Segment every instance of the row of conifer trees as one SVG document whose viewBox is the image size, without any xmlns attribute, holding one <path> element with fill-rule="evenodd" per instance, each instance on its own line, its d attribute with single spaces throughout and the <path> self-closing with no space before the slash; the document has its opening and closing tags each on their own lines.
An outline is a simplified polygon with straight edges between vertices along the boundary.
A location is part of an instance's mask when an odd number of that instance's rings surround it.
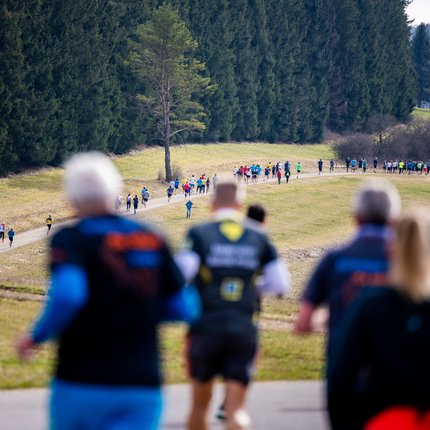
<svg viewBox="0 0 430 430">
<path fill-rule="evenodd" d="M 247 141 L 320 142 L 325 129 L 361 131 L 366 129 L 369 119 L 375 114 L 387 114 L 404 121 L 416 103 L 416 81 L 411 53 L 410 32 L 405 12 L 406 0 L 172 0 L 198 43 L 198 58 L 204 62 L 216 90 L 201 101 L 206 109 L 206 131 L 186 138 L 195 141 Z M 138 25 L 145 22 L 161 0 L 2 0 L 0 9 L 0 172 L 4 173 L 24 167 L 60 163 L 71 152 L 94 149 L 121 154 L 138 144 L 156 144 L 155 129 L 134 96 L 145 91 L 129 65 L 129 43 Z"/>
</svg>

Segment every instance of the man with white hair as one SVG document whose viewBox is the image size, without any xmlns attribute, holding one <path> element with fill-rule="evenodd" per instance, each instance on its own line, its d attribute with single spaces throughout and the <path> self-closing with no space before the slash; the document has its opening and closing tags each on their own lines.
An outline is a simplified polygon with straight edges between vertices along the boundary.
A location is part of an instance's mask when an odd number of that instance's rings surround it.
<svg viewBox="0 0 430 430">
<path fill-rule="evenodd" d="M 390 250 L 394 235 L 392 225 L 400 214 L 400 198 L 396 188 L 387 181 L 375 179 L 365 183 L 360 187 L 353 200 L 352 207 L 353 216 L 357 225 L 357 232 L 355 238 L 344 246 L 329 252 L 324 256 L 312 275 L 304 292 L 301 305 L 295 327 L 297 333 L 309 332 L 312 328 L 312 318 L 318 306 L 328 303 L 329 315 L 327 357 L 327 367 L 333 350 L 336 346 L 336 332 L 351 304 L 360 296 L 376 293 L 379 287 L 385 287 L 389 285 L 388 275 Z M 330 390 L 328 386 L 329 408 L 330 414 Z M 336 429 L 336 423 L 331 423 Z"/>
<path fill-rule="evenodd" d="M 49 299 L 42 313 L 29 333 L 18 340 L 17 351 L 22 358 L 28 357 L 39 344 L 49 340 L 58 340 L 57 360 L 50 404 L 51 430 L 101 429 L 143 429 L 152 430 L 158 428 L 161 405 L 160 377 L 157 326 L 161 319 L 190 319 L 194 313 L 191 303 L 184 297 L 183 280 L 163 237 L 148 227 L 114 214 L 113 201 L 121 190 L 122 182 L 120 175 L 108 157 L 94 152 L 73 156 L 66 164 L 64 189 L 77 212 L 77 223 L 60 230 L 52 239 L 50 258 L 51 277 Z"/>
<path fill-rule="evenodd" d="M 250 380 L 257 349 L 257 331 L 253 322 L 256 288 L 260 294 L 282 295 L 286 293 L 290 286 L 289 274 L 278 258 L 275 249 L 259 224 L 242 218 L 238 211 L 241 207 L 240 189 L 235 181 L 218 182 L 212 203 L 215 219 L 191 228 L 186 237 L 183 248 L 175 258 L 188 281 L 196 285 L 202 302 L 203 316 L 190 328 L 188 356 L 193 393 L 192 408 L 188 424 L 190 430 L 207 430 L 206 418 L 212 390 L 214 378 L 218 375 L 222 376 L 226 383 L 226 398 L 227 428 L 231 430 L 247 428 L 250 420 L 244 410 L 246 390 Z M 256 285 L 255 279 L 261 274 L 260 282 Z"/>
</svg>

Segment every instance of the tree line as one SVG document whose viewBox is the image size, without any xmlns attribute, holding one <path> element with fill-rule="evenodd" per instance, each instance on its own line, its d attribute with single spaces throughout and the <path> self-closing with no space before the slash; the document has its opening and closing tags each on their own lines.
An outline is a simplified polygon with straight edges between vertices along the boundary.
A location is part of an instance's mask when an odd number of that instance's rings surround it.
<svg viewBox="0 0 430 430">
<path fill-rule="evenodd" d="M 169 3 L 176 8 L 197 44 L 195 55 L 207 68 L 201 70 L 202 78 L 209 78 L 213 90 L 196 96 L 193 101 L 204 107 L 205 116 L 200 117 L 205 126 L 179 137 L 189 141 L 219 141 L 320 142 L 326 127 L 339 131 L 365 131 L 374 115 L 388 115 L 399 120 L 406 119 L 417 100 L 416 75 L 411 53 L 410 31 L 405 10 L 408 0 L 173 0 Z M 0 170 L 2 174 L 28 166 L 59 165 L 69 153 L 93 149 L 120 154 L 140 144 L 158 144 L 158 131 L 148 107 L 138 101 L 147 93 L 148 85 L 132 68 L 133 45 L 138 39 L 138 28 L 150 20 L 153 12 L 162 2 L 158 0 L 2 0 L 0 7 Z"/>
</svg>

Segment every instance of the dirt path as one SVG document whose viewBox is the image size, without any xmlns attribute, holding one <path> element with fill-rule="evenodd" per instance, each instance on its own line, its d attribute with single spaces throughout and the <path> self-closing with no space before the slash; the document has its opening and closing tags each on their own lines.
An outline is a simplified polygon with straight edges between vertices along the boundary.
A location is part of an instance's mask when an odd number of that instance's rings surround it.
<svg viewBox="0 0 430 430">
<path fill-rule="evenodd" d="M 4 243 L 0 243 L 0 253 L 7 252 L 12 250 L 47 238 L 47 226 L 30 230 L 15 235 L 13 245 L 14 246 L 10 247 L 6 236 Z M 173 196 L 170 203 L 168 203 L 166 197 L 153 199 L 149 201 L 147 208 L 140 207 L 137 211 L 137 218 L 143 218 L 146 212 L 155 209 L 184 202 L 184 196 L 182 192 L 179 194 Z M 68 220 L 53 224 L 50 235 L 54 234 L 56 230 L 71 224 L 76 220 Z M 319 176 L 317 173 L 310 173 L 308 174 L 302 174 L 298 180 L 296 177 L 291 176 L 289 181 L 300 181 L 306 179 L 314 178 Z M 346 176 L 346 173 L 334 173 L 332 174 L 324 173 L 320 175 L 322 177 Z M 206 194 L 193 194 L 193 199 L 202 198 L 208 195 Z M 256 186 L 267 183 L 260 180 L 258 183 L 245 185 L 248 186 Z M 278 179 L 270 179 L 269 183 L 276 183 Z M 120 213 L 125 214 L 124 204 Z"/>
</svg>

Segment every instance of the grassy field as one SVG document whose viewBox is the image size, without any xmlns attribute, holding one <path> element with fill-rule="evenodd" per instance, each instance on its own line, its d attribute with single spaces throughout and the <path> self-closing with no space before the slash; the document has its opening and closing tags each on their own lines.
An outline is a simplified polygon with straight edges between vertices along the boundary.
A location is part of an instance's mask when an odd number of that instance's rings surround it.
<svg viewBox="0 0 430 430">
<path fill-rule="evenodd" d="M 333 156 L 330 145 L 230 144 L 209 144 L 207 145 L 190 145 L 172 148 L 172 160 L 173 164 L 180 166 L 183 176 L 188 178 L 193 174 L 197 175 L 230 172 L 235 165 L 248 164 L 255 162 L 264 164 L 270 161 L 274 162 L 289 159 L 294 163 L 301 160 L 303 167 L 303 171 L 316 170 L 316 163 L 319 158 L 329 159 Z M 6 178 L 0 178 L 0 221 L 6 222 L 7 226 L 13 226 L 17 233 L 33 228 L 44 226 L 47 215 L 51 214 L 56 222 L 74 215 L 70 206 L 65 200 L 61 190 L 63 173 L 63 169 L 42 169 L 31 174 L 21 175 L 12 175 Z M 160 148 L 151 148 L 116 158 L 115 162 L 124 178 L 124 193 L 140 194 L 140 190 L 144 185 L 148 187 L 153 198 L 164 196 L 165 187 L 158 179 L 158 173 L 163 170 L 164 162 L 164 150 Z"/>
<path fill-rule="evenodd" d="M 288 186 L 273 183 L 247 187 L 246 204 L 259 202 L 268 208 L 268 221 L 267 228 L 283 259 L 287 261 L 293 278 L 293 290 L 291 296 L 282 300 L 273 298 L 265 299 L 263 305 L 263 318 L 270 321 L 289 322 L 298 309 L 298 298 L 309 275 L 322 251 L 348 238 L 353 232 L 354 228 L 350 215 L 350 202 L 353 191 L 362 179 L 362 175 L 350 175 L 346 177 L 339 176 L 292 180 Z M 299 338 L 285 331 L 285 323 L 283 327 L 262 330 L 262 351 L 258 367 L 257 380 L 286 379 L 313 379 L 321 377 L 323 365 L 323 347 L 324 339 L 321 335 Z M 47 380 L 52 357 L 50 349 L 43 349 L 34 362 L 23 366 L 18 363 L 13 352 L 12 345 L 17 335 L 27 327 L 40 308 L 40 303 L 15 301 L 0 298 L 0 387 L 23 387 L 44 385 Z M 2 255 L 0 282 L 17 291 L 43 293 L 47 275 L 45 242 L 35 244 L 15 249 Z M 173 204 L 162 208 L 140 213 L 143 219 L 154 224 L 169 237 L 174 248 L 178 248 L 187 229 L 195 222 L 206 220 L 210 217 L 208 197 L 196 199 L 191 221 L 185 218 L 185 208 L 183 203 Z M 163 348 L 165 352 L 165 366 L 168 383 L 185 381 L 182 356 L 184 327 L 179 326 L 163 328 Z M 389 175 L 389 179 L 397 185 L 401 193 L 404 206 L 423 205 L 430 208 L 430 177 Z M 122 170 L 137 171 L 140 162 L 131 157 L 122 157 L 116 161 Z M 204 163 L 220 166 L 224 160 L 227 167 L 236 164 L 234 160 L 225 161 L 228 154 L 219 155 L 216 150 Z M 308 159 L 310 169 L 316 147 L 293 147 L 303 151 L 302 161 Z M 268 149 L 258 145 L 251 152 L 264 158 L 273 145 L 265 145 Z M 22 190 L 16 194 L 16 203 L 21 204 L 20 196 L 25 195 L 28 178 L 23 177 Z M 205 147 L 187 149 L 201 154 Z M 235 149 L 249 147 L 245 145 L 234 145 Z M 184 166 L 193 166 L 196 161 L 192 161 Z M 134 157 L 142 157 L 144 153 L 139 153 Z M 298 151 L 294 157 L 302 155 Z M 286 159 L 285 154 L 278 158 Z M 42 172 L 42 176 L 51 172 Z"/>
<path fill-rule="evenodd" d="M 415 117 L 419 118 L 430 119 L 430 109 L 427 109 L 415 108 L 412 114 Z"/>
</svg>

